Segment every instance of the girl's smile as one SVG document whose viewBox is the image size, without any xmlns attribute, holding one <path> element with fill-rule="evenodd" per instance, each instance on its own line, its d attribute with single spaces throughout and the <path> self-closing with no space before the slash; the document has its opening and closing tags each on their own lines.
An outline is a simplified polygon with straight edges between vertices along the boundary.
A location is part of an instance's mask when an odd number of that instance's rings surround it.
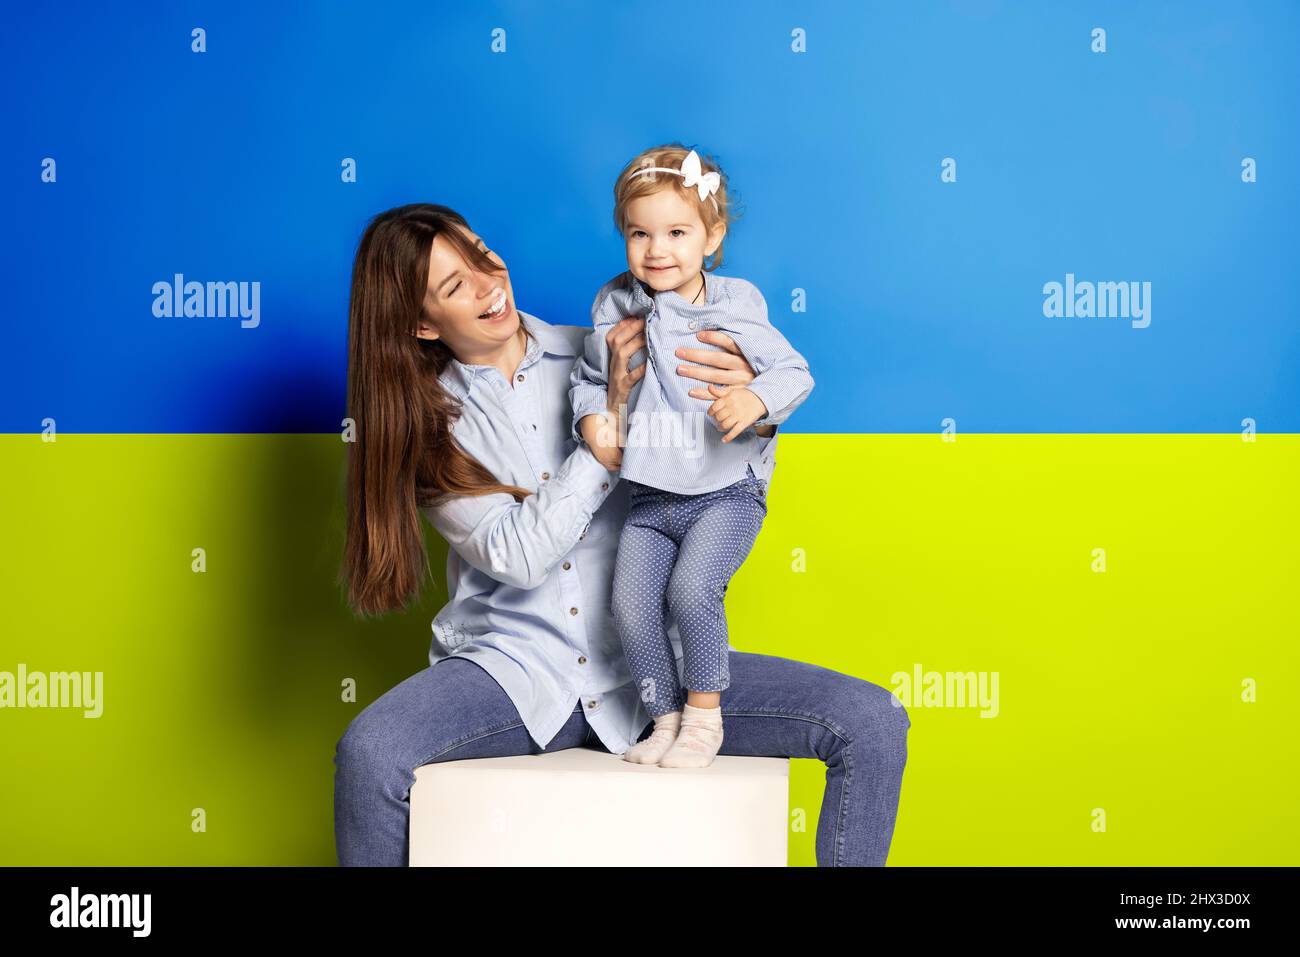
<svg viewBox="0 0 1300 957">
<path fill-rule="evenodd" d="M 693 201 L 687 201 L 675 188 L 665 188 L 632 200 L 627 204 L 625 238 L 628 265 L 633 274 L 659 291 L 672 290 L 688 299 L 695 293 L 704 258 L 718 250 L 726 227 L 720 223 L 711 230 L 706 228 Z"/>
</svg>

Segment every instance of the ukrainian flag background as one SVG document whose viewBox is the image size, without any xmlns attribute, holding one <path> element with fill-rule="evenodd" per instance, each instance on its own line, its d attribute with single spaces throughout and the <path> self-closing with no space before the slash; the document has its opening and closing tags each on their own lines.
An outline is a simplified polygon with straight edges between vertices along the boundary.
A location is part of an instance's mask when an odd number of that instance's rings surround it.
<svg viewBox="0 0 1300 957">
<path fill-rule="evenodd" d="M 5 591 L 0 670 L 104 672 L 103 716 L 53 709 L 0 709 L 0 864 L 332 864 L 333 746 L 356 712 L 427 662 L 430 621 L 447 596 L 441 574 L 409 612 L 358 624 L 333 585 L 342 550 L 347 301 L 352 251 L 369 216 L 407 201 L 438 201 L 461 211 L 508 263 L 521 308 L 550 322 L 586 325 L 594 289 L 625 266 L 611 216 L 612 182 L 625 161 L 646 146 L 677 139 L 716 155 L 744 205 L 721 272 L 757 283 L 776 323 L 809 359 L 818 387 L 783 430 L 767 523 L 727 602 L 736 648 L 808 660 L 896 688 L 900 673 L 997 673 L 997 712 L 912 700 L 910 750 L 890 864 L 1295 864 L 1300 855 L 1297 803 L 1300 355 L 1296 278 L 1300 11 L 1293 3 L 665 3 L 167 3 L 24 8 L 3 38 L 6 334 L 0 390 L 0 581 Z M 154 316 L 152 286 L 181 273 L 187 280 L 260 283 L 260 320 Z M 1149 327 L 1121 318 L 1045 318 L 1044 284 L 1075 280 L 1151 283 Z M 824 766 L 792 762 L 791 864 L 811 865 Z M 429 532 L 433 568 L 444 569 L 445 545 Z M 206 549 L 207 571 L 192 572 L 192 549 Z M 356 679 L 358 701 L 339 700 L 346 678 Z"/>
</svg>

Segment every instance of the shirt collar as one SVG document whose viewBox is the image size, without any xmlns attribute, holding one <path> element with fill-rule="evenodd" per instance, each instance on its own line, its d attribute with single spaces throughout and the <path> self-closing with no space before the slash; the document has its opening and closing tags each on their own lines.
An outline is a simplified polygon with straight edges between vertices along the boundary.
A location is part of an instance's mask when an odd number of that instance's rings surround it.
<svg viewBox="0 0 1300 957">
<path fill-rule="evenodd" d="M 655 304 L 656 299 L 665 299 L 672 302 L 697 308 L 703 305 L 714 305 L 721 299 L 723 291 L 721 277 L 705 274 L 705 284 L 704 295 L 701 302 L 691 303 L 678 293 L 655 293 L 629 270 L 626 273 L 625 287 L 630 291 L 635 304 L 647 310 Z"/>
<path fill-rule="evenodd" d="M 527 340 L 526 352 L 518 368 L 524 368 L 534 363 L 543 354 L 574 358 L 579 354 L 569 337 L 552 325 L 519 309 L 520 322 L 530 334 Z M 483 364 L 465 364 L 453 356 L 439 377 L 442 384 L 459 399 L 463 400 L 476 378 L 494 366 Z"/>
</svg>

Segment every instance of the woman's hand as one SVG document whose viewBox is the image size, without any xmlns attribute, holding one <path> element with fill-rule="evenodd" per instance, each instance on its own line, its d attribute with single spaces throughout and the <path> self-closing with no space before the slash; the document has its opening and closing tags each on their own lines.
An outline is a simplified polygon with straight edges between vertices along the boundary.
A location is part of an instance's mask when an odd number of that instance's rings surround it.
<svg viewBox="0 0 1300 957">
<path fill-rule="evenodd" d="M 733 386 L 745 386 L 756 377 L 756 373 L 732 338 L 720 330 L 704 330 L 697 333 L 698 340 L 719 346 L 723 350 L 696 348 L 679 348 L 675 353 L 677 357 L 699 365 L 679 365 L 677 371 L 679 375 L 715 384 L 713 387 L 703 386 L 692 388 L 688 394 L 693 397 L 706 400 L 712 403 L 728 393 Z M 774 434 L 776 427 L 772 425 L 754 428 L 759 436 L 768 437 Z"/>
<path fill-rule="evenodd" d="M 627 317 L 617 323 L 607 335 L 610 359 L 607 393 L 607 408 L 615 418 L 612 424 L 618 430 L 631 389 L 644 375 L 648 363 L 644 362 L 629 373 L 628 365 L 630 358 L 639 350 L 645 348 L 644 319 Z"/>
</svg>

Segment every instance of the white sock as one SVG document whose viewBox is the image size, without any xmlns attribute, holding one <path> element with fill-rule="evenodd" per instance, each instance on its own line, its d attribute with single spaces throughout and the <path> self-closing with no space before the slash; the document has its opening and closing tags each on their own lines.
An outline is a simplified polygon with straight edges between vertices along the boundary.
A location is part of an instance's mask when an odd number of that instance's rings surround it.
<svg viewBox="0 0 1300 957">
<path fill-rule="evenodd" d="M 659 767 L 694 768 L 708 767 L 718 753 L 724 737 L 720 706 L 710 709 L 698 708 L 685 704 L 681 728 L 675 740 L 659 762 Z"/>
<path fill-rule="evenodd" d="M 625 760 L 635 763 L 646 764 L 658 764 L 677 736 L 683 718 L 682 711 L 673 711 L 655 718 L 655 727 L 651 734 L 644 740 L 631 747 L 623 756 Z"/>
</svg>

